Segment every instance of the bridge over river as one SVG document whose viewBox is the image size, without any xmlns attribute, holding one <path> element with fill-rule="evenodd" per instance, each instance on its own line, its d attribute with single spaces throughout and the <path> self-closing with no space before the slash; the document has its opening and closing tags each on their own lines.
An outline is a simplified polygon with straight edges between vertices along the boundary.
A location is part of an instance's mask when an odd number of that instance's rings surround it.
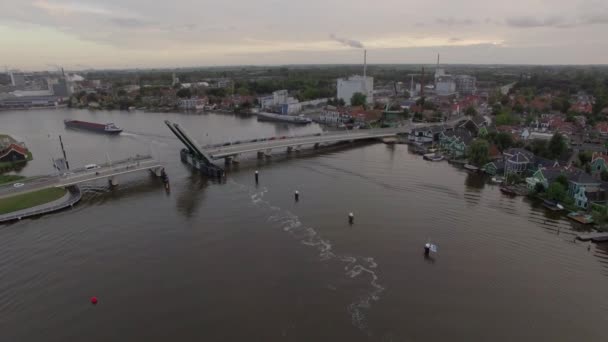
<svg viewBox="0 0 608 342">
<path fill-rule="evenodd" d="M 111 185 L 116 185 L 116 181 L 115 177 L 124 174 L 147 170 L 153 170 L 159 177 L 163 166 L 150 156 L 136 156 L 134 157 L 99 165 L 95 168 L 89 169 L 82 168 L 78 169 L 74 169 L 62 175 L 49 175 L 30 178 L 20 182 L 21 185 L 16 187 L 13 183 L 0 186 L 0 199 L 20 194 L 37 191 L 51 187 L 64 188 L 83 183 L 105 178 L 109 179 Z"/>
</svg>

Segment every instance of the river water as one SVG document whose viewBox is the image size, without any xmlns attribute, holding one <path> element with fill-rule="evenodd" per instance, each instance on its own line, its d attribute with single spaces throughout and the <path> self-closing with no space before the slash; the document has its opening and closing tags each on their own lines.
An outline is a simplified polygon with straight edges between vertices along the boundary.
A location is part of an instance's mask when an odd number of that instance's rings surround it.
<svg viewBox="0 0 608 342">
<path fill-rule="evenodd" d="M 35 157 L 19 174 L 30 175 L 53 172 L 50 160 L 60 156 L 58 135 L 62 135 L 72 167 L 149 153 L 164 162 L 171 181 L 171 193 L 166 195 L 159 180 L 144 173 L 121 177 L 117 189 L 109 190 L 104 182 L 84 185 L 85 199 L 74 209 L 0 227 L 0 341 L 489 341 L 606 341 L 605 329 L 608 324 L 608 247 L 573 241 L 577 226 L 522 198 L 507 198 L 491 185 L 448 164 L 427 162 L 408 152 L 405 145 L 364 144 L 289 157 L 278 155 L 267 161 L 246 156 L 239 166 L 228 171 L 226 182 L 217 183 L 197 175 L 179 160 L 180 143 L 162 122 L 167 119 L 180 123 L 202 144 L 244 139 L 321 132 L 319 126 L 293 127 L 224 114 L 136 113 L 74 110 L 0 112 L 0 130 L 26 142 Z M 113 137 L 64 129 L 64 118 L 117 123 L 126 133 Z M 439 247 L 437 253 L 426 259 L 421 251 L 428 238 Z M 256 186 L 252 175 L 255 169 L 260 170 L 260 184 Z M 100 298 L 97 307 L 88 303 L 91 295 Z M 348 225 L 347 213 L 355 213 L 355 224 Z M 301 193 L 299 203 L 293 201 L 294 189 Z"/>
</svg>

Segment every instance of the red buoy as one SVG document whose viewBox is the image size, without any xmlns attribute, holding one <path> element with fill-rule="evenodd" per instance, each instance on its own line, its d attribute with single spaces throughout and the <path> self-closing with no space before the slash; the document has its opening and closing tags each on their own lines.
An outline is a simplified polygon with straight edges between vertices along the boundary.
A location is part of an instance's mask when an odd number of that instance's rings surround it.
<svg viewBox="0 0 608 342">
<path fill-rule="evenodd" d="M 93 296 L 92 298 L 91 296 L 90 302 L 94 305 L 95 305 L 99 302 L 98 301 L 97 297 Z"/>
</svg>

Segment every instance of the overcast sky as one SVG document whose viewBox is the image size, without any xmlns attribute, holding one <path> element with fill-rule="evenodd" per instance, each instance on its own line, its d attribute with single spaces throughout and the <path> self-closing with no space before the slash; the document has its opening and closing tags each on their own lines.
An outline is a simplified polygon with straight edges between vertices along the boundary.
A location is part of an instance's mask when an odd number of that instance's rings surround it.
<svg viewBox="0 0 608 342">
<path fill-rule="evenodd" d="M 608 64 L 608 0 L 512 0 L 508 1 L 482 0 L 378 0 L 374 1 L 348 0 L 162 0 L 0 0 L 0 65 L 24 69 L 51 69 L 57 65 L 73 68 L 111 68 L 207 66 L 243 64 L 287 64 L 356 63 L 361 60 L 361 47 L 368 48 L 368 63 L 432 63 L 440 52 L 444 63 L 573 64 Z"/>
</svg>

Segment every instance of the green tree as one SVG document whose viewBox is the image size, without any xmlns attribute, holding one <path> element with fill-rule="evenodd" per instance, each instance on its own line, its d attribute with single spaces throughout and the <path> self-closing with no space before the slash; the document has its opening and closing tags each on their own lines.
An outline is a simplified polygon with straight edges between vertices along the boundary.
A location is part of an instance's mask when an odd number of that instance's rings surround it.
<svg viewBox="0 0 608 342">
<path fill-rule="evenodd" d="M 404 108 L 402 114 L 403 119 L 409 119 L 410 117 L 410 112 L 408 108 Z"/>
<path fill-rule="evenodd" d="M 564 188 L 568 188 L 568 179 L 565 175 L 561 174 L 555 180 L 555 182 L 561 184 Z"/>
<path fill-rule="evenodd" d="M 495 122 L 497 126 L 506 125 L 512 125 L 516 123 L 517 123 L 517 119 L 514 117 L 509 113 L 503 113 L 505 112 L 498 114 L 495 118 Z"/>
<path fill-rule="evenodd" d="M 571 106 L 570 102 L 568 98 L 561 98 L 560 101 L 561 102 L 560 111 L 563 113 L 568 113 L 569 110 Z"/>
<path fill-rule="evenodd" d="M 487 141 L 483 139 L 476 139 L 471 145 L 469 149 L 469 162 L 474 165 L 480 167 L 484 165 L 488 162 L 489 158 L 489 145 Z"/>
<path fill-rule="evenodd" d="M 512 135 L 508 133 L 504 132 L 499 132 L 501 133 L 496 134 L 495 141 L 494 139 L 496 145 L 500 151 L 503 151 L 513 146 L 514 143 Z"/>
<path fill-rule="evenodd" d="M 563 202 L 567 198 L 567 194 L 566 189 L 561 183 L 557 182 L 553 182 L 549 187 L 547 191 L 547 196 L 550 200 Z"/>
<path fill-rule="evenodd" d="M 357 92 L 355 93 L 354 93 L 351 99 L 351 106 L 364 106 L 366 103 L 366 95 L 365 95 L 361 93 Z"/>
<path fill-rule="evenodd" d="M 535 189 L 533 190 L 537 193 L 541 193 L 545 192 L 545 189 L 543 183 L 539 183 L 541 182 L 535 184 Z"/>
<path fill-rule="evenodd" d="M 342 107 L 346 106 L 346 104 L 344 100 L 345 99 L 338 99 L 337 101 L 337 105 Z"/>
<path fill-rule="evenodd" d="M 566 152 L 567 148 L 566 143 L 563 137 L 560 133 L 555 133 L 549 142 L 548 147 L 548 156 L 551 158 L 558 158 Z"/>
<path fill-rule="evenodd" d="M 477 115 L 477 111 L 473 106 L 469 106 L 465 111 L 465 114 L 469 116 L 473 116 Z"/>
<path fill-rule="evenodd" d="M 189 98 L 192 96 L 191 91 L 189 88 L 183 88 L 179 90 L 178 90 L 176 94 L 178 97 L 183 98 Z"/>
<path fill-rule="evenodd" d="M 607 170 L 603 170 L 600 175 L 602 181 L 608 181 L 608 172 Z"/>
<path fill-rule="evenodd" d="M 522 113 L 524 110 L 524 108 L 519 102 L 517 103 L 513 106 L 513 111 L 517 113 Z"/>
<path fill-rule="evenodd" d="M 591 163 L 592 156 L 590 152 L 583 152 L 578 154 L 578 158 L 580 162 L 580 165 L 587 165 L 590 161 Z"/>
</svg>

